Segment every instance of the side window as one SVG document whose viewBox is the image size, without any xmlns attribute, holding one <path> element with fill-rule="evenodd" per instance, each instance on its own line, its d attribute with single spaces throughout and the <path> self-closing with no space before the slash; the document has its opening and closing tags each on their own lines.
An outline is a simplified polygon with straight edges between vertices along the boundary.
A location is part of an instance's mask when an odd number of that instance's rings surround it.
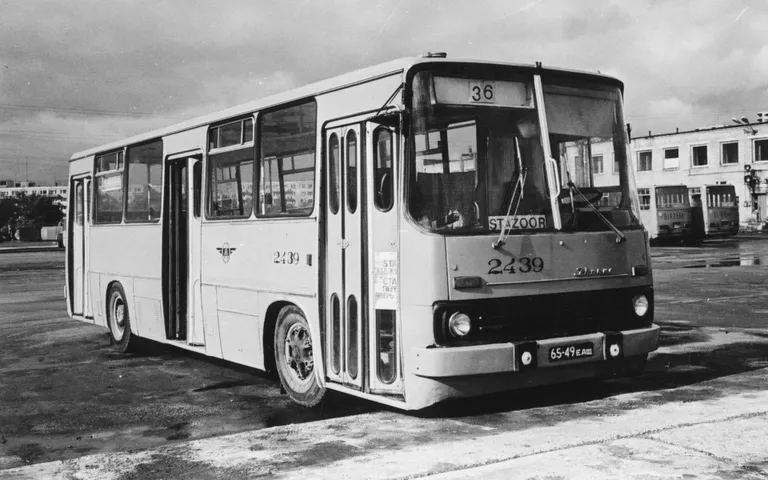
<svg viewBox="0 0 768 480">
<path fill-rule="evenodd" d="M 357 206 L 357 135 L 354 130 L 350 130 L 347 135 L 346 140 L 346 159 L 347 167 L 346 174 L 347 183 L 346 187 L 347 202 L 347 206 L 350 213 L 355 213 Z"/>
<path fill-rule="evenodd" d="M 383 127 L 379 127 L 374 133 L 374 156 L 375 204 L 378 209 L 382 211 L 388 211 L 393 206 L 394 194 L 393 161 L 393 141 L 391 132 Z"/>
<path fill-rule="evenodd" d="M 124 167 L 123 150 L 97 156 L 95 160 L 95 180 L 96 184 L 94 204 L 95 208 L 94 219 L 94 224 L 113 224 L 122 222 L 123 204 L 123 177 Z"/>
<path fill-rule="evenodd" d="M 253 150 L 249 148 L 220 154 L 209 155 L 208 190 L 209 194 L 208 217 L 217 218 L 249 217 L 252 211 L 253 205 Z"/>
<path fill-rule="evenodd" d="M 163 144 L 161 139 L 150 143 L 129 147 L 127 151 L 128 171 L 128 182 L 126 216 L 126 222 L 138 222 L 157 221 L 160 216 L 161 194 L 161 179 L 163 151 Z"/>
<path fill-rule="evenodd" d="M 206 213 L 208 218 L 216 219 L 237 218 L 249 218 L 253 210 L 254 176 L 254 159 L 253 118 L 246 118 L 212 127 L 209 131 L 207 189 L 207 204 Z M 193 201 L 198 202 L 198 199 L 193 197 Z M 195 194 L 199 194 L 196 189 Z"/>
<path fill-rule="evenodd" d="M 265 113 L 259 118 L 259 132 L 261 148 L 259 158 L 259 204 L 257 214 L 264 217 L 297 216 L 306 216 L 312 213 L 314 205 L 316 142 L 316 103 L 312 101 L 303 104 L 286 107 Z"/>
<path fill-rule="evenodd" d="M 84 202 L 83 186 L 82 182 L 76 182 L 76 195 L 74 208 L 75 216 L 75 224 L 79 226 L 84 225 L 84 207 L 83 200 Z"/>
<path fill-rule="evenodd" d="M 194 218 L 200 218 L 201 210 L 201 203 L 202 181 L 202 161 L 196 161 L 193 166 L 193 212 Z"/>
<path fill-rule="evenodd" d="M 340 184 L 339 180 L 340 168 L 340 153 L 338 136 L 336 134 L 332 134 L 330 138 L 328 150 L 329 154 L 328 165 L 328 199 L 330 212 L 334 215 L 338 213 L 339 207 L 339 202 Z"/>
</svg>

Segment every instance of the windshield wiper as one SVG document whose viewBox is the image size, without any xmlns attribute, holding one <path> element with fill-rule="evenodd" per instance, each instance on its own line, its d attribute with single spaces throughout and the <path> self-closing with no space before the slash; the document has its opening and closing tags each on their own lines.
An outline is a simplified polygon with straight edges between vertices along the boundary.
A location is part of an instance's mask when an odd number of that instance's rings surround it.
<svg viewBox="0 0 768 480">
<path fill-rule="evenodd" d="M 625 235 L 603 215 L 600 212 L 583 194 L 570 179 L 567 183 L 567 185 L 572 193 L 574 190 L 583 200 L 597 215 L 603 222 L 607 226 L 617 235 L 616 243 L 620 243 L 626 240 Z"/>
<path fill-rule="evenodd" d="M 510 201 L 498 239 L 492 244 L 492 248 L 498 249 L 505 244 L 508 237 L 508 231 L 507 226 L 510 222 L 509 219 L 512 206 L 515 202 L 515 197 L 518 196 L 517 202 L 514 211 L 513 216 L 516 215 L 521 201 L 523 197 L 523 191 L 527 175 L 527 169 L 523 169 L 521 154 L 517 137 L 515 137 L 515 141 L 516 153 L 518 161 L 518 169 L 519 173 Z M 519 197 L 517 194 L 519 188 Z"/>
</svg>

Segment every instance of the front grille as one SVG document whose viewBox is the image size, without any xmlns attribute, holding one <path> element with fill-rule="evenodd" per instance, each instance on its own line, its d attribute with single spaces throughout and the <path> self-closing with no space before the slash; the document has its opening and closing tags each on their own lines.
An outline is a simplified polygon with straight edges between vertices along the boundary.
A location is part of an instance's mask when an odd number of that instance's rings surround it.
<svg viewBox="0 0 768 480">
<path fill-rule="evenodd" d="M 437 345 L 450 346 L 526 341 L 599 332 L 643 328 L 653 323 L 653 287 L 632 288 L 514 297 L 456 302 L 438 302 L 434 304 L 434 332 Z M 448 320 L 452 314 L 459 311 L 471 316 L 473 328 L 467 338 L 455 339 L 448 330 Z M 640 319 L 633 313 L 632 298 L 643 293 L 649 300 L 649 311 Z"/>
</svg>

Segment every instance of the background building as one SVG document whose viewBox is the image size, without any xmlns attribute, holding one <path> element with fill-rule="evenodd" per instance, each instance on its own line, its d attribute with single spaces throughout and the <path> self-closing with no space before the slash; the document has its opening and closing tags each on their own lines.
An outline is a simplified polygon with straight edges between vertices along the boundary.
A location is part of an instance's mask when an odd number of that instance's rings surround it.
<svg viewBox="0 0 768 480">
<path fill-rule="evenodd" d="M 29 186 L 22 186 L 4 187 L 0 185 L 0 198 L 8 198 L 21 195 L 33 195 L 33 194 L 52 197 L 54 198 L 54 204 L 58 205 L 62 210 L 62 212 L 66 213 L 67 201 L 67 196 L 68 186 L 37 186 L 33 183 Z M 28 183 L 26 182 L 15 182 L 18 183 Z"/>
<path fill-rule="evenodd" d="M 768 222 L 768 113 L 758 115 L 758 121 L 735 120 L 736 124 L 700 128 L 695 130 L 643 136 L 632 138 L 633 156 L 632 162 L 638 188 L 663 185 L 686 185 L 689 190 L 700 188 L 705 185 L 726 184 L 734 185 L 738 196 L 740 222 L 744 228 L 750 224 L 762 224 Z M 590 167 L 594 175 L 596 185 L 618 185 L 618 167 L 613 158 L 612 145 L 595 143 L 592 148 Z M 749 176 L 749 184 L 745 180 L 745 175 Z"/>
</svg>

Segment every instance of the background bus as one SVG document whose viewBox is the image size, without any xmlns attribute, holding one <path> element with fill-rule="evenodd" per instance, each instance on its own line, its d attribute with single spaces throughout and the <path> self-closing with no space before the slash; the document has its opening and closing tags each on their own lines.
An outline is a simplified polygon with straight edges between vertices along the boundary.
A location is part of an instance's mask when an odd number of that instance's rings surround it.
<svg viewBox="0 0 768 480">
<path fill-rule="evenodd" d="M 330 388 L 404 409 L 420 409 L 442 400 L 582 378 L 638 373 L 658 343 L 658 327 L 653 324 L 653 288 L 646 234 L 642 228 L 623 118 L 621 82 L 607 76 L 521 65 L 460 61 L 430 55 L 378 65 L 159 130 L 74 154 L 70 163 L 67 257 L 68 310 L 72 317 L 108 328 L 113 344 L 126 351 L 138 336 L 276 373 L 289 396 L 302 405 L 315 406 Z M 593 173 L 578 161 L 598 142 L 610 145 L 620 168 L 621 201 L 607 215 L 581 198 L 592 195 Z"/>
<path fill-rule="evenodd" d="M 723 184 L 698 186 L 689 189 L 691 204 L 693 209 L 694 231 L 696 236 L 706 238 L 732 236 L 737 234 L 739 229 L 739 200 L 733 185 Z"/>
<path fill-rule="evenodd" d="M 687 241 L 693 238 L 693 219 L 687 187 L 683 185 L 672 185 L 670 186 L 651 186 L 638 188 L 638 195 L 640 199 L 641 216 L 643 223 L 648 230 L 651 240 L 674 240 Z"/>
</svg>

